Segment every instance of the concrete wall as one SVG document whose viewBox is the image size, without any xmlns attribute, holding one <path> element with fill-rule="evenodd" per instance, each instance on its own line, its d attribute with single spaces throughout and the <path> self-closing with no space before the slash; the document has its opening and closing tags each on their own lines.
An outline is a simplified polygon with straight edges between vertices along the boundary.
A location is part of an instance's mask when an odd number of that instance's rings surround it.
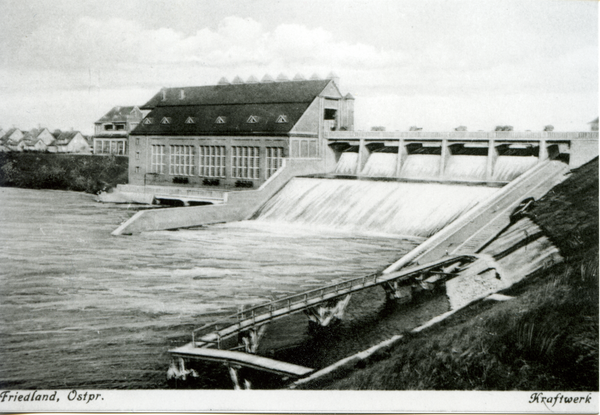
<svg viewBox="0 0 600 415">
<path fill-rule="evenodd" d="M 571 168 L 576 168 L 586 163 L 599 155 L 598 143 L 598 139 L 593 139 L 582 138 L 578 139 L 575 139 L 570 142 L 570 155 L 569 164 Z"/>
<path fill-rule="evenodd" d="M 113 232 L 113 235 L 130 234 L 146 231 L 189 227 L 210 224 L 243 220 L 250 216 L 294 176 L 320 172 L 322 164 L 321 160 L 287 159 L 284 166 L 262 186 L 256 190 L 231 192 L 227 193 L 227 203 L 220 205 L 215 205 L 179 208 L 172 208 L 140 211 Z"/>
</svg>

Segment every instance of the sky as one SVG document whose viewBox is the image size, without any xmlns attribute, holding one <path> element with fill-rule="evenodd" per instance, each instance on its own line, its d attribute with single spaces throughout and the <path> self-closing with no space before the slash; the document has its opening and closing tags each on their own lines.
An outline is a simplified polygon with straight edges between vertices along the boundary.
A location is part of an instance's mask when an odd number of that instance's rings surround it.
<svg viewBox="0 0 600 415">
<path fill-rule="evenodd" d="M 462 124 L 470 131 L 492 130 L 498 125 L 512 125 L 515 130 L 540 130 L 552 124 L 556 131 L 589 131 L 588 123 L 598 116 L 598 1 L 588 0 L 177 0 L 165 1 L 145 0 L 0 0 L 2 31 L 0 38 L 0 128 L 73 128 L 92 135 L 94 122 L 115 106 L 142 105 L 163 87 L 215 85 L 221 77 L 240 78 L 303 74 L 307 79 L 315 73 L 323 78 L 333 71 L 340 79 L 341 93 L 351 92 L 355 100 L 355 128 L 368 131 L 373 126 L 384 126 L 389 132 L 419 126 L 425 131 L 449 131 Z"/>
</svg>

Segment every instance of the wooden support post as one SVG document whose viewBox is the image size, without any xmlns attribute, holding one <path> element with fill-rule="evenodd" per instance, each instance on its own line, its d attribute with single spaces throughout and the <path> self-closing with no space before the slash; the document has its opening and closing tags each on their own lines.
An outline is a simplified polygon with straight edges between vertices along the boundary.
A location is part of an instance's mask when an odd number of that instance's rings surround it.
<svg viewBox="0 0 600 415">
<path fill-rule="evenodd" d="M 260 340 L 264 337 L 268 324 L 264 324 L 260 326 L 255 326 L 247 330 L 248 331 L 241 332 L 238 338 L 238 344 L 244 347 L 246 353 L 256 354 L 260 343 Z"/>
<path fill-rule="evenodd" d="M 392 282 L 387 282 L 382 285 L 386 293 L 387 299 L 397 301 L 400 303 L 406 303 L 412 301 L 412 287 L 409 285 L 400 285 L 397 280 Z"/>
<path fill-rule="evenodd" d="M 311 307 L 304 310 L 305 313 L 309 319 L 311 321 L 318 324 L 323 327 L 328 326 L 332 321 L 343 319 L 343 315 L 351 297 L 351 293 L 342 298 L 337 298 L 330 300 L 315 307 Z"/>
<path fill-rule="evenodd" d="M 229 371 L 230 377 L 232 381 L 234 390 L 250 389 L 251 385 L 249 381 L 245 380 L 241 381 L 238 370 L 242 367 L 235 365 L 230 364 L 228 361 L 225 365 Z M 243 383 L 243 388 L 241 387 Z"/>
</svg>

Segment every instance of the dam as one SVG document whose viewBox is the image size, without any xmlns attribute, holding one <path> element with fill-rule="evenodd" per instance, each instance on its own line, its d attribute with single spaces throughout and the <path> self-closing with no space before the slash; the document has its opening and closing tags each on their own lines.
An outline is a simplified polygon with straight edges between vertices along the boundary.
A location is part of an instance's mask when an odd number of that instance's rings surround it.
<svg viewBox="0 0 600 415">
<path fill-rule="evenodd" d="M 375 286 L 383 287 L 389 300 L 409 302 L 416 291 L 444 286 L 454 307 L 462 307 L 477 299 L 505 288 L 547 264 L 561 261 L 560 254 L 535 226 L 521 221 L 516 213 L 526 208 L 528 200 L 537 200 L 565 178 L 570 171 L 597 156 L 597 133 L 521 133 L 509 132 L 475 133 L 371 132 L 367 133 L 338 131 L 326 134 L 329 156 L 319 160 L 284 159 L 277 171 L 257 190 L 223 192 L 219 202 L 211 205 L 163 209 L 139 212 L 115 231 L 116 235 L 160 229 L 202 226 L 225 222 L 245 221 L 273 228 L 285 223 L 327 233 L 327 229 L 366 234 L 390 234 L 416 241 L 416 247 L 393 262 L 374 269 L 365 269 L 365 275 L 259 305 L 193 331 L 191 343 L 169 351 L 177 363 L 168 370 L 173 378 L 195 373 L 184 366 L 197 361 L 211 361 L 226 364 L 235 387 L 243 387 L 239 368 L 251 368 L 294 379 L 312 375 L 318 370 L 256 355 L 256 351 L 268 322 L 302 311 L 315 324 L 324 326 L 342 317 L 353 293 Z M 528 260 L 518 262 L 520 269 L 511 269 L 515 257 L 509 255 L 518 255 Z"/>
</svg>

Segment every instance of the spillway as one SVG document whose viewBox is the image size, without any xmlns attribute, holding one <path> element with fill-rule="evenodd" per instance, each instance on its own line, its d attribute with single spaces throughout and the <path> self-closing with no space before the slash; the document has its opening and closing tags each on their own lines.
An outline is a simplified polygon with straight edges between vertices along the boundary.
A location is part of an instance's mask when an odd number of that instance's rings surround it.
<svg viewBox="0 0 600 415">
<path fill-rule="evenodd" d="M 441 156 L 430 154 L 415 154 L 408 156 L 403 164 L 400 174 L 400 178 L 423 179 L 430 179 L 439 177 L 440 173 L 440 164 Z"/>
<path fill-rule="evenodd" d="M 350 231 L 383 233 L 419 237 L 428 237 L 434 234 L 463 213 L 499 189 L 495 187 L 458 185 L 453 184 L 367 181 L 363 180 L 295 178 L 258 210 L 253 219 L 264 222 L 283 222 L 294 223 L 306 226 L 321 226 Z"/>
<path fill-rule="evenodd" d="M 341 154 L 341 155 L 336 167 L 335 173 L 338 174 L 353 175 L 357 173 L 358 157 L 358 153 L 354 152 L 345 152 Z"/>
<path fill-rule="evenodd" d="M 482 181 L 486 179 L 487 157 L 468 155 L 453 155 L 448 159 L 444 175 L 445 179 L 462 180 L 480 180 Z"/>
<path fill-rule="evenodd" d="M 370 177 L 395 177 L 397 168 L 397 153 L 390 153 L 379 152 L 371 154 L 361 174 Z"/>
<path fill-rule="evenodd" d="M 499 156 L 497 159 L 494 167 L 493 180 L 502 181 L 509 181 L 513 180 L 534 166 L 538 163 L 538 158 L 533 156 Z"/>
</svg>

